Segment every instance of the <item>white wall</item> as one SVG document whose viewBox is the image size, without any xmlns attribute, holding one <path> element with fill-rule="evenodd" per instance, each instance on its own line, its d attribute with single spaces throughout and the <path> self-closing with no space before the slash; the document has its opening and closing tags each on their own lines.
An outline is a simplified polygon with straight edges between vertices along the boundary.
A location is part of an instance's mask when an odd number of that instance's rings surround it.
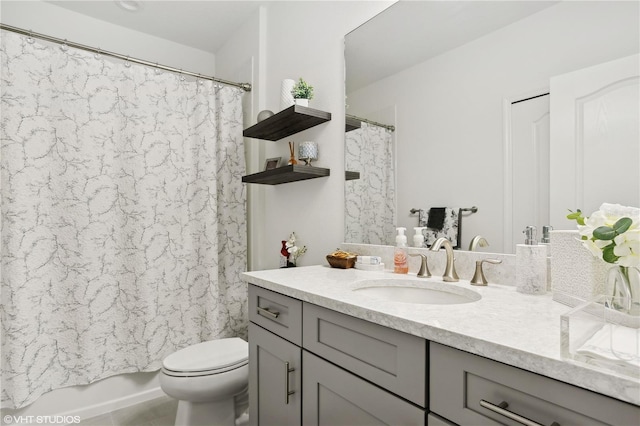
<svg viewBox="0 0 640 426">
<path fill-rule="evenodd" d="M 252 235 L 252 270 L 278 268 L 281 240 L 286 240 L 291 232 L 295 231 L 301 244 L 307 246 L 308 252 L 299 259 L 299 265 L 326 264 L 325 255 L 333 251 L 343 241 L 344 235 L 344 35 L 393 3 L 389 1 L 336 1 L 306 2 L 271 2 L 267 7 L 265 97 L 261 109 L 280 110 L 280 87 L 282 79 L 302 77 L 314 87 L 314 97 L 309 106 L 333 113 L 331 121 L 277 142 L 259 141 L 265 150 L 263 159 L 279 156 L 289 159 L 288 141 L 316 140 L 319 147 L 319 159 L 314 165 L 331 169 L 330 177 L 272 186 L 256 185 L 263 198 L 250 200 L 250 210 L 253 214 Z M 263 164 L 259 164 L 259 169 L 248 170 L 253 173 L 261 170 Z"/>
<path fill-rule="evenodd" d="M 548 88 L 550 77 L 637 52 L 639 43 L 638 2 L 564 2 L 481 38 L 395 75 L 354 93 L 348 93 L 349 113 L 366 117 L 369 112 L 392 106 L 397 106 L 396 134 L 398 142 L 398 224 L 409 228 L 417 225 L 417 217 L 409 214 L 410 209 L 444 205 L 464 207 L 478 206 L 479 212 L 463 220 L 463 248 L 476 233 L 485 236 L 491 244 L 491 251 L 503 252 L 503 160 L 502 99 Z"/>
<path fill-rule="evenodd" d="M 41 1 L 9 1 L 3 0 L 0 4 L 0 22 L 5 24 L 94 47 L 169 66 L 212 76 L 215 70 L 215 55 L 204 51 L 106 22 L 62 8 L 53 4 Z"/>
<path fill-rule="evenodd" d="M 243 111 L 244 129 L 255 123 L 258 112 L 264 109 L 265 90 L 266 44 L 266 7 L 262 6 L 234 34 L 217 52 L 217 63 L 216 76 L 230 81 L 243 82 L 251 82 L 252 90 L 243 96 Z M 252 249 L 261 235 L 260 230 L 255 228 L 260 225 L 260 221 L 254 219 L 260 212 L 251 206 L 260 206 L 264 203 L 263 194 L 256 185 L 246 185 L 247 199 L 247 229 L 248 251 L 248 264 L 251 265 L 255 256 Z M 246 170 L 257 171 L 264 165 L 264 143 L 258 139 L 244 138 Z"/>
</svg>

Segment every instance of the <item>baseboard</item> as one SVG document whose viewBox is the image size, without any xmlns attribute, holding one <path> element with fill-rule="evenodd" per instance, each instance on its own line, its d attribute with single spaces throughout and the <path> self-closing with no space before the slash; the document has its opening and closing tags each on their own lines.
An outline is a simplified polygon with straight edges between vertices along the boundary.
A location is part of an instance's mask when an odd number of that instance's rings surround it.
<svg viewBox="0 0 640 426">
<path fill-rule="evenodd" d="M 67 412 L 60 414 L 60 416 L 76 416 L 82 421 L 89 418 L 105 414 L 124 408 L 158 398 L 167 396 L 159 386 L 137 393 L 128 395 L 125 397 L 114 399 Z"/>
</svg>

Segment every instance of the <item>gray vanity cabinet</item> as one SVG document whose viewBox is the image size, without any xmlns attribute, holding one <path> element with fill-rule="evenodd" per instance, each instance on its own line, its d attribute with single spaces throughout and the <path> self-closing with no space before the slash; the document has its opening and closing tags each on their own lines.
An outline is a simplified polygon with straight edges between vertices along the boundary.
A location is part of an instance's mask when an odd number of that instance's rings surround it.
<svg viewBox="0 0 640 426">
<path fill-rule="evenodd" d="M 303 311 L 303 348 L 307 350 L 423 408 L 426 406 L 427 344 L 424 339 L 318 306 L 305 303 Z"/>
<path fill-rule="evenodd" d="M 249 391 L 250 405 L 249 419 L 252 425 L 299 425 L 301 420 L 301 353 L 301 349 L 297 346 L 252 323 L 249 326 L 250 387 Z"/>
<path fill-rule="evenodd" d="M 627 426 L 640 424 L 640 407 L 524 370 L 414 336 L 250 285 L 249 290 L 249 369 L 250 423 L 254 425 L 350 425 L 425 425 L 433 426 L 528 425 L 606 425 Z"/>
<path fill-rule="evenodd" d="M 311 426 L 329 425 L 334 426 L 353 426 L 360 425 L 365 426 L 388 425 L 425 425 L 425 411 L 355 375 L 350 373 L 307 351 L 303 351 L 303 424 Z"/>
<path fill-rule="evenodd" d="M 640 425 L 640 408 L 618 400 L 485 358 L 436 343 L 430 341 L 430 410 L 447 419 L 461 425 L 567 425 Z"/>
<path fill-rule="evenodd" d="M 301 343 L 302 339 L 301 325 L 302 317 L 302 302 L 298 300 L 251 285 L 249 285 L 249 420 L 252 425 L 268 426 L 301 425 L 302 401 L 301 397 L 302 357 Z"/>
<path fill-rule="evenodd" d="M 308 303 L 303 303 L 303 424 L 340 426 L 363 425 L 424 425 L 426 420 L 425 414 L 426 394 L 426 343 L 424 339 Z"/>
<path fill-rule="evenodd" d="M 249 389 L 250 405 L 249 420 L 252 425 L 274 425 L 283 426 L 303 424 L 308 425 L 352 426 L 359 425 L 426 425 L 426 343 L 423 339 L 294 299 L 250 284 L 249 289 Z"/>
</svg>

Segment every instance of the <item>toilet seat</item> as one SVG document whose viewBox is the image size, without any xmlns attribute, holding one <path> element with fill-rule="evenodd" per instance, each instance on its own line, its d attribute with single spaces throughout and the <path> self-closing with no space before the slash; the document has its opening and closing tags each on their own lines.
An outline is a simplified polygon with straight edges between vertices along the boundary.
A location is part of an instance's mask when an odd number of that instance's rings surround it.
<svg viewBox="0 0 640 426">
<path fill-rule="evenodd" d="M 205 376 L 219 374 L 242 367 L 248 364 L 248 343 L 239 338 L 227 338 L 199 343 L 180 350 L 166 357 L 163 362 L 163 373 L 170 376 L 181 377 L 192 377 Z"/>
</svg>

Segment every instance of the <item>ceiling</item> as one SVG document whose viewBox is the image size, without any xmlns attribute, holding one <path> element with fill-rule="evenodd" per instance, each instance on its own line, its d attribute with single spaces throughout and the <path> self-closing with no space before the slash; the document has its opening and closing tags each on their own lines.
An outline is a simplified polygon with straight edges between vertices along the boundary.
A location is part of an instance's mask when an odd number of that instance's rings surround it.
<svg viewBox="0 0 640 426">
<path fill-rule="evenodd" d="M 403 0 L 394 4 L 383 12 L 347 35 L 347 87 L 352 91 L 480 37 L 556 3 L 558 1 L 516 1 L 439 1 L 427 0 L 413 1 Z M 44 0 L 50 3 L 81 14 L 215 54 L 234 32 L 252 16 L 260 6 L 275 0 L 236 1 L 210 0 L 193 1 L 189 0 L 147 0 L 143 1 L 129 0 Z M 117 3 L 139 3 L 141 7 L 135 13 L 122 7 Z"/>
<path fill-rule="evenodd" d="M 352 92 L 398 72 L 481 37 L 557 3 L 559 1 L 517 1 L 399 1 L 347 35 L 345 53 L 347 65 L 346 79 L 348 91 Z"/>
<path fill-rule="evenodd" d="M 49 3 L 98 19 L 175 42 L 214 54 L 228 39 L 233 32 L 246 21 L 261 6 L 269 1 L 221 1 L 217 0 L 201 1 L 136 1 L 125 0 L 124 4 L 139 3 L 141 7 L 138 11 L 134 12 L 125 9 L 112 0 L 100 1 L 89 0 L 79 1 L 58 1 L 50 0 Z"/>
</svg>

